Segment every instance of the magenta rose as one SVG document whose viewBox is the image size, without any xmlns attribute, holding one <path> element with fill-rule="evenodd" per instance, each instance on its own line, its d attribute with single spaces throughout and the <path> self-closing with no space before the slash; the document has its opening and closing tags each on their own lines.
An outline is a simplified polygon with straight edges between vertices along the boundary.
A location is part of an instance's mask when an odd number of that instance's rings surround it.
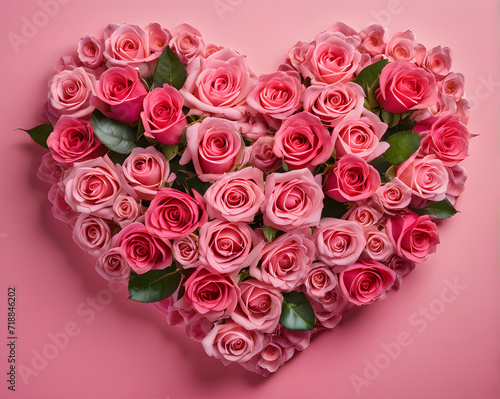
<svg viewBox="0 0 500 399">
<path fill-rule="evenodd" d="M 146 136 L 158 140 L 161 144 L 172 145 L 178 144 L 187 125 L 187 121 L 185 116 L 182 111 L 183 105 L 183 99 L 177 90 L 168 84 L 164 84 L 163 87 L 156 88 L 147 94 L 143 102 L 144 111 L 140 114 L 142 122 L 144 126 Z"/>
<path fill-rule="evenodd" d="M 422 109 L 430 107 L 436 104 L 437 98 L 436 81 L 434 75 L 424 69 L 406 61 L 391 62 L 383 69 L 379 79 L 380 83 L 380 87 L 376 92 L 376 98 L 379 104 L 386 110 L 392 113 L 403 113 L 408 111 Z"/>
<path fill-rule="evenodd" d="M 184 23 L 175 27 L 171 31 L 173 36 L 169 43 L 169 45 L 175 53 L 176 52 L 182 62 L 187 65 L 194 57 L 202 54 L 205 46 L 201 33 L 195 28 L 187 24 Z"/>
<path fill-rule="evenodd" d="M 397 178 L 394 179 L 380 187 L 375 193 L 386 210 L 400 210 L 405 208 L 410 205 L 411 199 L 411 189 Z"/>
<path fill-rule="evenodd" d="M 392 243 L 387 234 L 386 229 L 379 230 L 376 226 L 370 226 L 363 229 L 364 236 L 366 241 L 366 244 L 362 256 L 365 258 L 372 259 L 381 262 L 387 261 L 394 253 L 394 248 Z"/>
<path fill-rule="evenodd" d="M 87 121 L 76 119 L 72 117 L 63 115 L 57 122 L 52 131 L 47 139 L 47 144 L 54 160 L 61 163 L 70 165 L 79 162 L 103 156 L 109 151 L 95 135 L 92 125 Z"/>
<path fill-rule="evenodd" d="M 95 269 L 100 276 L 109 281 L 119 283 L 128 282 L 130 273 L 130 268 L 121 253 L 121 247 L 115 247 L 108 250 L 100 256 L 96 263 Z"/>
<path fill-rule="evenodd" d="M 339 202 L 354 201 L 358 201 L 370 197 L 379 187 L 381 183 L 381 179 L 377 170 L 363 159 L 355 155 L 347 154 L 340 158 L 331 174 L 326 178 L 323 189 L 326 195 Z"/>
<path fill-rule="evenodd" d="M 386 223 L 387 231 L 388 235 L 391 240 L 398 255 L 418 263 L 425 261 L 428 255 L 435 252 L 436 248 L 439 243 L 439 238 L 437 226 L 433 221 L 434 217 L 427 215 L 419 216 L 412 212 L 400 217 L 389 218 Z"/>
<path fill-rule="evenodd" d="M 263 136 L 265 137 L 260 137 L 254 142 L 250 148 L 250 158 L 249 162 L 254 166 L 262 170 L 267 174 L 274 172 L 282 166 L 282 160 L 275 155 L 273 151 L 274 141 L 274 137 L 268 136 Z"/>
<path fill-rule="evenodd" d="M 117 196 L 117 197 L 113 205 L 113 215 L 112 220 L 118 224 L 123 228 L 135 221 L 138 217 L 142 215 L 142 209 L 140 203 L 138 203 L 136 199 L 131 196 L 125 194 L 121 194 Z"/>
<path fill-rule="evenodd" d="M 169 188 L 161 188 L 156 194 L 145 214 L 145 223 L 151 234 L 167 239 L 173 239 L 187 235 L 193 232 L 207 222 L 207 216 L 203 199 L 197 192 L 193 190 L 194 198 L 187 194 L 175 189 Z"/>
<path fill-rule="evenodd" d="M 181 264 L 185 268 L 197 268 L 200 264 L 199 258 L 198 247 L 199 237 L 194 234 L 190 234 L 186 236 L 174 239 L 172 248 L 174 257 L 177 262 Z"/>
<path fill-rule="evenodd" d="M 203 315 L 212 322 L 222 317 L 229 317 L 236 307 L 240 295 L 240 291 L 238 287 L 230 277 L 214 273 L 200 266 L 194 272 L 184 283 L 185 289 L 185 299 L 199 314 Z"/>
<path fill-rule="evenodd" d="M 441 46 L 438 46 L 428 51 L 423 66 L 435 75 L 439 77 L 443 77 L 447 75 L 450 71 L 452 62 L 452 58 L 451 49 L 447 47 L 442 48 Z"/>
<path fill-rule="evenodd" d="M 100 67 L 103 62 L 103 56 L 104 46 L 102 42 L 96 37 L 87 35 L 81 38 L 78 45 L 78 57 L 79 59 L 85 67 L 93 69 Z"/>
<path fill-rule="evenodd" d="M 284 231 L 290 231 L 302 227 L 308 227 L 317 226 L 321 217 L 324 196 L 320 184 L 320 175 L 314 177 L 308 169 L 301 169 L 284 173 L 274 173 L 267 176 L 265 184 L 265 193 L 266 197 L 261 209 L 263 216 L 264 224 L 278 229 Z"/>
<path fill-rule="evenodd" d="M 233 320 L 248 330 L 258 330 L 262 332 L 272 333 L 278 325 L 281 313 L 283 297 L 279 291 L 258 280 L 249 279 L 243 282 L 239 286 L 241 291 L 241 295 L 238 300 L 238 305 L 231 315 Z"/>
<path fill-rule="evenodd" d="M 75 243 L 84 251 L 93 256 L 98 256 L 107 250 L 110 244 L 112 232 L 110 223 L 100 218 L 85 214 L 80 214 L 73 227 L 72 237 Z"/>
<path fill-rule="evenodd" d="M 339 274 L 339 284 L 343 293 L 350 302 L 358 306 L 369 304 L 376 300 L 382 299 L 386 296 L 388 291 L 393 285 L 396 278 L 396 274 L 393 270 L 382 264 L 373 260 L 359 260 Z"/>
<path fill-rule="evenodd" d="M 406 61 L 422 65 L 423 62 L 426 55 L 426 50 L 424 46 L 416 41 L 416 37 L 412 31 L 408 30 L 404 32 L 399 32 L 393 35 L 387 44 L 385 51 L 386 56 L 392 61 Z"/>
</svg>

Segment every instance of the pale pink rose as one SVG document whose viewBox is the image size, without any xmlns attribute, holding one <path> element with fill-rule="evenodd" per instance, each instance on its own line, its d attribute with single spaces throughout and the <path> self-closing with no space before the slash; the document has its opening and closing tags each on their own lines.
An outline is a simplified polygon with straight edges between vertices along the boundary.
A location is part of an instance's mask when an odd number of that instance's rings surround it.
<svg viewBox="0 0 500 399">
<path fill-rule="evenodd" d="M 377 24 L 373 24 L 362 30 L 359 34 L 362 41 L 359 47 L 359 51 L 368 53 L 371 57 L 384 53 L 386 48 L 386 43 L 385 39 L 386 33 L 386 29 L 382 26 Z"/>
<path fill-rule="evenodd" d="M 252 167 L 248 167 L 239 171 L 225 174 L 220 179 L 210 186 L 204 195 L 207 205 L 207 212 L 210 219 L 223 219 L 233 222 L 242 222 L 251 223 L 258 212 L 264 200 L 264 188 L 263 173 L 259 169 Z"/>
<path fill-rule="evenodd" d="M 291 292 L 298 286 L 303 283 L 309 271 L 312 267 L 312 263 L 314 259 L 315 251 L 314 243 L 310 240 L 310 229 L 300 229 L 293 233 L 287 233 L 279 237 L 273 241 L 265 244 L 264 248 L 260 251 L 259 256 L 250 267 L 250 275 L 263 282 L 285 292 Z"/>
<path fill-rule="evenodd" d="M 424 62 L 423 66 L 435 75 L 439 77 L 443 77 L 447 75 L 450 71 L 452 62 L 452 56 L 451 49 L 447 47 L 442 48 L 441 46 L 437 46 L 428 51 Z"/>
<path fill-rule="evenodd" d="M 316 299 L 320 299 L 324 297 L 338 285 L 337 276 L 332 272 L 328 266 L 322 263 L 314 263 L 313 266 L 314 268 L 309 271 L 306 278 L 304 283 L 305 289 L 306 294 L 310 297 Z"/>
<path fill-rule="evenodd" d="M 169 164 L 164 155 L 152 146 L 145 148 L 137 147 L 133 149 L 131 153 L 125 160 L 120 169 L 125 179 L 136 193 L 140 199 L 153 200 L 157 191 L 165 185 L 169 177 L 170 171 Z"/>
<path fill-rule="evenodd" d="M 70 167 L 68 164 L 63 164 L 56 161 L 52 156 L 51 152 L 46 152 L 42 158 L 41 164 L 37 172 L 37 176 L 39 179 L 51 184 L 55 184 L 62 180 L 65 173 Z"/>
<path fill-rule="evenodd" d="M 80 214 L 73 227 L 72 237 L 75 243 L 84 251 L 93 256 L 98 256 L 109 248 L 112 232 L 110 223 L 100 218 L 84 214 Z"/>
<path fill-rule="evenodd" d="M 77 60 L 72 56 L 62 56 L 58 61 L 54 68 L 54 72 L 57 74 L 65 70 L 72 70 L 78 67 L 82 67 L 82 63 L 78 60 Z"/>
<path fill-rule="evenodd" d="M 164 269 L 172 264 L 172 259 L 171 244 L 168 240 L 164 240 L 158 237 L 151 235 L 146 227 L 141 223 L 136 222 L 127 226 L 118 233 L 113 239 L 112 244 L 120 246 L 122 255 L 129 266 L 138 274 L 143 274 L 151 270 Z"/>
<path fill-rule="evenodd" d="M 416 264 L 411 260 L 394 255 L 390 260 L 388 266 L 396 272 L 396 280 L 394 284 L 394 289 L 399 289 L 402 283 L 402 279 L 411 272 L 415 268 Z"/>
<path fill-rule="evenodd" d="M 185 268 L 195 268 L 200 265 L 198 249 L 198 245 L 199 237 L 194 234 L 190 234 L 186 236 L 174 239 L 172 248 L 174 257 L 177 262 L 181 264 Z"/>
<path fill-rule="evenodd" d="M 116 199 L 113 205 L 113 218 L 112 220 L 118 224 L 123 228 L 135 221 L 138 217 L 142 215 L 142 211 L 141 206 L 134 198 L 126 194 L 120 194 Z"/>
<path fill-rule="evenodd" d="M 342 217 L 342 219 L 351 221 L 355 222 L 361 226 L 370 226 L 375 225 L 381 220 L 384 215 L 384 210 L 382 206 L 379 202 L 374 199 L 369 199 L 364 203 L 358 203 L 353 205 Z"/>
<path fill-rule="evenodd" d="M 245 100 L 257 81 L 258 77 L 248 64 L 245 56 L 237 53 L 231 49 L 227 48 L 217 52 L 208 58 L 197 57 L 191 61 L 187 68 L 188 77 L 183 87 L 180 91 L 185 101 L 185 105 L 190 108 L 192 114 L 223 117 L 232 120 L 239 120 L 246 109 Z"/>
<path fill-rule="evenodd" d="M 274 172 L 282 166 L 282 160 L 275 155 L 273 151 L 274 141 L 274 137 L 268 136 L 258 138 L 250 148 L 250 157 L 249 162 L 254 166 L 262 170 L 267 174 Z"/>
<path fill-rule="evenodd" d="M 289 341 L 282 337 L 277 335 L 267 335 L 262 351 L 246 362 L 241 364 L 241 366 L 248 370 L 261 376 L 266 377 L 274 372 L 293 356 L 295 349 L 290 343 Z"/>
<path fill-rule="evenodd" d="M 191 160 L 199 179 L 204 182 L 217 180 L 225 173 L 234 171 L 239 166 L 243 166 L 247 161 L 248 155 L 245 151 L 245 147 L 241 136 L 238 131 L 235 123 L 221 118 L 206 118 L 200 123 L 196 123 L 188 127 L 186 131 L 187 147 L 179 162 L 182 166 Z"/>
<path fill-rule="evenodd" d="M 263 216 L 264 224 L 278 229 L 284 231 L 290 231 L 302 227 L 308 227 L 317 226 L 321 217 L 324 195 L 321 188 L 320 182 L 321 176 L 314 177 L 308 169 L 302 169 L 283 173 L 274 173 L 267 176 L 265 184 L 265 193 L 266 197 L 261 209 Z"/>
<path fill-rule="evenodd" d="M 449 182 L 447 190 L 447 196 L 452 204 L 455 202 L 455 198 L 462 194 L 465 188 L 465 183 L 467 179 L 468 174 L 466 169 L 459 165 L 457 165 L 452 168 L 447 168 L 449 177 Z"/>
<path fill-rule="evenodd" d="M 64 184 L 58 183 L 60 184 L 54 184 L 49 191 L 48 198 L 52 205 L 52 213 L 55 218 L 67 224 L 73 223 L 79 215 L 79 213 L 73 210 L 73 208 L 67 203 L 65 199 Z"/>
<path fill-rule="evenodd" d="M 249 140 L 254 141 L 271 133 L 270 128 L 265 118 L 262 114 L 257 113 L 253 113 L 250 109 L 247 109 L 239 120 L 235 121 L 237 127 L 243 137 Z"/>
<path fill-rule="evenodd" d="M 449 178 L 447 169 L 441 160 L 434 155 L 427 155 L 423 157 L 417 157 L 414 155 L 396 168 L 396 177 L 411 189 L 414 196 L 427 200 L 436 201 L 441 201 L 445 196 L 447 191 Z"/>
<path fill-rule="evenodd" d="M 92 125 L 88 121 L 80 120 L 69 116 L 63 115 L 57 122 L 52 131 L 47 139 L 47 145 L 53 157 L 57 162 L 70 165 L 79 162 L 103 156 L 109 151 L 95 135 Z"/>
<path fill-rule="evenodd" d="M 213 323 L 204 317 L 200 315 L 196 319 L 192 319 L 185 327 L 184 334 L 189 338 L 196 342 L 201 343 L 204 338 L 206 337 L 213 327 Z"/>
<path fill-rule="evenodd" d="M 275 141 L 273 151 L 277 157 L 282 158 L 287 165 L 291 170 L 306 168 L 310 166 L 315 166 L 325 162 L 331 157 L 334 145 L 334 140 L 330 135 L 329 131 L 321 122 L 319 118 L 307 112 L 301 112 L 292 116 L 285 120 L 275 135 Z"/>
<path fill-rule="evenodd" d="M 369 304 L 374 301 L 382 299 L 386 297 L 388 292 L 395 282 L 396 274 L 393 270 L 382 264 L 373 260 L 359 260 L 339 274 L 339 284 L 342 291 L 346 298 L 352 303 L 358 306 Z"/>
<path fill-rule="evenodd" d="M 467 125 L 469 118 L 470 110 L 471 106 L 468 100 L 464 98 L 461 98 L 456 104 L 457 107 L 456 112 L 459 117 L 460 121 L 464 124 Z"/>
<path fill-rule="evenodd" d="M 202 55 L 205 45 L 200 32 L 195 28 L 185 23 L 177 26 L 172 29 L 172 34 L 173 36 L 169 43 L 170 48 L 175 52 L 176 52 L 182 62 L 187 65 L 192 59 L 199 55 Z"/>
<path fill-rule="evenodd" d="M 388 219 L 386 223 L 387 232 L 393 244 L 397 254 L 402 257 L 409 259 L 417 263 L 425 261 L 428 255 L 435 252 L 436 248 L 439 243 L 439 238 L 437 226 L 433 221 L 434 217 L 427 215 L 419 216 L 412 212 L 403 216 Z"/>
<path fill-rule="evenodd" d="M 362 254 L 362 257 L 382 262 L 386 261 L 393 255 L 395 251 L 392 243 L 388 236 L 385 228 L 380 230 L 374 226 L 370 226 L 363 229 L 364 237 L 366 241 L 366 244 Z"/>
<path fill-rule="evenodd" d="M 263 348 L 264 338 L 264 334 L 255 330 L 249 331 L 235 322 L 230 321 L 224 324 L 219 324 L 214 327 L 202 341 L 202 345 L 207 355 L 220 360 L 225 365 L 233 363 L 244 363 L 260 352 Z"/>
<path fill-rule="evenodd" d="M 100 67 L 103 62 L 103 58 L 104 46 L 102 42 L 96 37 L 88 35 L 81 38 L 78 45 L 78 57 L 84 66 L 93 69 Z"/>
<path fill-rule="evenodd" d="M 175 296 L 176 298 L 176 293 L 164 299 L 151 304 L 162 313 L 165 317 L 168 325 L 174 327 L 185 327 L 187 323 L 180 309 L 175 306 L 177 302 Z"/>
<path fill-rule="evenodd" d="M 173 35 L 166 29 L 162 27 L 157 23 L 149 23 L 144 29 L 148 35 L 149 51 L 156 53 L 161 53 L 169 43 Z"/>
<path fill-rule="evenodd" d="M 239 284 L 241 295 L 238 300 L 238 305 L 231 316 L 234 321 L 248 330 L 258 330 L 262 332 L 272 333 L 278 325 L 281 313 L 283 297 L 279 291 L 258 280 L 249 279 Z"/>
<path fill-rule="evenodd" d="M 424 120 L 418 123 L 414 126 L 413 131 L 422 135 L 421 149 L 425 155 L 435 154 L 438 159 L 440 159 L 446 167 L 453 167 L 462 161 L 467 157 L 470 133 L 465 125 L 461 123 L 458 116 L 453 114 L 445 114 L 439 117 L 432 117 Z"/>
<path fill-rule="evenodd" d="M 338 273 L 340 271 L 357 260 L 363 251 L 366 242 L 363 234 L 363 230 L 358 223 L 350 221 L 332 218 L 323 218 L 316 229 L 314 230 L 313 239 L 315 246 L 317 258 Z"/>
<path fill-rule="evenodd" d="M 152 91 L 148 93 L 144 100 L 143 106 L 144 110 L 140 114 L 142 122 L 144 126 L 146 136 L 158 140 L 161 144 L 172 145 L 178 144 L 187 125 L 187 121 L 185 116 L 182 111 L 183 105 L 183 99 L 179 92 L 171 86 L 165 83 L 162 88 L 156 88 Z"/>
<path fill-rule="evenodd" d="M 214 321 L 222 317 L 229 317 L 236 307 L 240 294 L 240 290 L 233 280 L 229 277 L 214 273 L 200 266 L 194 272 L 184 283 L 185 289 L 184 299 L 199 313 L 204 316 L 210 321 Z"/>
<path fill-rule="evenodd" d="M 432 106 L 428 108 L 415 111 L 412 117 L 416 122 L 420 122 L 429 118 L 436 116 L 441 116 L 444 114 L 458 114 L 460 120 L 462 119 L 458 111 L 457 107 L 457 103 L 449 97 L 441 94 L 438 90 L 437 98 L 437 102 Z"/>
<path fill-rule="evenodd" d="M 336 83 L 328 85 L 323 85 L 317 84 L 309 86 L 305 91 L 302 98 L 304 110 L 316 115 L 325 125 L 334 127 L 347 116 L 351 116 L 355 118 L 360 117 L 363 110 L 363 103 L 365 95 L 363 89 L 358 84 L 351 82 L 346 83 Z"/>
<path fill-rule="evenodd" d="M 207 58 L 219 51 L 223 49 L 224 49 L 224 47 L 213 44 L 205 44 L 205 46 L 203 50 L 203 54 L 202 54 L 204 58 Z"/>
<path fill-rule="evenodd" d="M 299 41 L 288 51 L 287 56 L 287 62 L 294 67 L 297 71 L 301 71 L 301 65 L 309 58 L 311 53 L 314 51 L 314 47 L 311 43 L 303 41 Z"/>
<path fill-rule="evenodd" d="M 380 187 L 375 194 L 379 199 L 381 204 L 388 210 L 401 210 L 409 206 L 411 199 L 411 190 L 408 186 L 403 183 L 396 177 L 394 179 Z"/>
<path fill-rule="evenodd" d="M 119 283 L 127 282 L 129 280 L 130 270 L 131 270 L 126 261 L 122 256 L 120 247 L 115 247 L 108 250 L 100 256 L 96 263 L 95 269 L 100 276 L 109 281 Z"/>
<path fill-rule="evenodd" d="M 399 32 L 393 35 L 387 44 L 385 52 L 390 61 L 408 61 L 421 66 L 426 55 L 426 48 L 421 44 L 416 42 L 416 38 L 413 32 L 408 30 L 404 32 Z"/>
<path fill-rule="evenodd" d="M 174 239 L 180 237 L 186 236 L 205 224 L 208 221 L 203 198 L 197 192 L 193 190 L 194 197 L 175 189 L 167 188 L 161 188 L 157 193 L 147 209 L 145 216 L 145 223 L 151 233 L 165 239 Z"/>
<path fill-rule="evenodd" d="M 306 349 L 310 344 L 310 338 L 313 333 L 313 330 L 303 331 L 289 330 L 279 324 L 276 333 L 280 336 L 284 338 L 294 349 L 298 351 L 302 351 Z"/>
<path fill-rule="evenodd" d="M 323 189 L 326 195 L 340 202 L 353 201 L 357 201 L 365 199 L 371 196 L 379 187 L 381 183 L 381 179 L 377 170 L 363 159 L 355 155 L 347 154 L 342 157 L 335 165 L 333 172 L 326 178 Z"/>
<path fill-rule="evenodd" d="M 388 63 L 383 69 L 379 79 L 380 83 L 380 87 L 376 92 L 376 98 L 379 104 L 386 110 L 392 113 L 403 113 L 412 110 L 423 109 L 435 105 L 437 100 L 436 80 L 433 74 L 407 61 L 399 61 Z"/>
<path fill-rule="evenodd" d="M 342 22 L 338 21 L 333 24 L 329 26 L 326 32 L 336 33 L 340 33 L 344 36 L 346 41 L 356 47 L 360 45 L 361 41 L 361 37 L 356 30 Z M 323 34 L 321 34 L 315 39 L 317 40 Z"/>
<path fill-rule="evenodd" d="M 66 115 L 81 119 L 86 118 L 94 111 L 95 107 L 92 105 L 91 100 L 95 92 L 96 78 L 92 75 L 87 73 L 81 66 L 70 70 L 64 70 L 52 77 L 49 82 L 49 90 L 47 104 L 47 118 L 54 126 L 61 115 Z"/>
<path fill-rule="evenodd" d="M 243 268 L 248 267 L 259 256 L 259 252 L 264 244 L 262 240 L 247 223 L 236 223 L 218 220 L 214 220 L 203 225 L 200 230 L 199 243 L 199 256 L 201 264 L 217 273 L 235 275 Z"/>
<path fill-rule="evenodd" d="M 93 103 L 103 114 L 109 118 L 129 123 L 137 121 L 142 110 L 143 106 L 143 101 L 148 92 L 140 80 L 137 70 L 129 66 L 123 67 L 114 67 L 110 68 L 101 74 L 96 86 L 96 97 Z"/>
<path fill-rule="evenodd" d="M 464 93 L 465 77 L 460 73 L 449 73 L 444 79 L 438 82 L 438 90 L 441 95 L 450 97 L 454 101 L 458 101 L 463 98 Z"/>
<path fill-rule="evenodd" d="M 323 298 L 317 299 L 309 297 L 309 300 L 316 317 L 316 328 L 326 328 L 330 329 L 338 325 L 342 318 L 343 312 L 352 306 L 341 291 L 340 287 L 338 285 L 326 294 Z"/>
<path fill-rule="evenodd" d="M 333 136 L 337 138 L 335 142 L 336 157 L 339 158 L 347 154 L 353 154 L 369 162 L 385 152 L 389 147 L 389 143 L 380 141 L 387 129 L 387 125 L 381 121 L 375 114 L 365 110 L 361 117 L 350 115 L 343 118 L 341 122 L 336 125 L 333 132 Z"/>
</svg>

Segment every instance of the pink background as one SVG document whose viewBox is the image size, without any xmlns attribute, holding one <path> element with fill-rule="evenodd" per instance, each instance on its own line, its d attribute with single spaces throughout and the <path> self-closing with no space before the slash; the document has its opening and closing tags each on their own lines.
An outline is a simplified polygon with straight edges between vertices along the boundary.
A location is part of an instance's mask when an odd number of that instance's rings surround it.
<svg viewBox="0 0 500 399">
<path fill-rule="evenodd" d="M 287 398 L 499 398 L 500 343 L 498 257 L 499 185 L 498 122 L 500 75 L 498 61 L 498 22 L 495 1 L 481 0 L 413 1 L 409 0 L 357 1 L 225 0 L 203 1 L 136 1 L 68 0 L 44 20 L 39 1 L 2 0 L 0 8 L 1 100 L 0 195 L 0 398 L 92 398 L 96 399 Z M 235 366 L 224 367 L 219 361 L 207 357 L 200 345 L 187 339 L 180 329 L 168 328 L 156 309 L 127 300 L 125 291 L 110 295 L 107 283 L 94 272 L 92 259 L 76 248 L 67 226 L 52 218 L 46 197 L 49 187 L 34 177 L 44 151 L 15 127 L 29 128 L 39 124 L 38 111 L 46 95 L 48 78 L 59 57 L 74 50 L 81 35 L 100 34 L 108 22 L 144 24 L 156 21 L 169 28 L 186 21 L 200 29 L 207 42 L 219 43 L 242 52 L 259 73 L 273 71 L 284 57 L 286 50 L 298 40 L 309 40 L 338 19 L 358 29 L 376 21 L 388 27 L 391 33 L 411 28 L 425 46 L 447 45 L 454 50 L 454 70 L 465 74 L 468 95 L 474 105 L 469 126 L 472 132 L 481 135 L 471 141 L 471 155 L 464 164 L 470 172 L 467 189 L 456 207 L 462 212 L 442 226 L 440 250 L 405 280 L 402 289 L 386 300 L 348 314 L 338 328 L 316 337 L 306 351 L 297 355 L 275 375 L 265 380 Z M 17 286 L 17 365 L 31 367 L 36 354 L 44 351 L 51 358 L 24 381 L 19 373 L 15 393 L 7 390 L 6 314 L 8 286 Z M 20 34 L 26 18 L 29 22 L 38 17 L 41 27 L 15 51 L 9 40 L 9 32 Z M 402 348 L 387 364 L 382 347 L 406 333 L 410 344 Z M 351 379 L 353 374 L 364 379 L 368 362 L 378 361 L 384 369 L 372 375 L 357 393 Z M 440 299 L 447 281 L 462 286 L 455 296 L 446 291 L 447 304 Z M 435 315 L 429 322 L 415 312 L 429 307 Z M 51 336 L 59 336 L 61 349 L 51 353 Z M 72 337 L 62 339 L 65 328 L 76 328 Z"/>
</svg>

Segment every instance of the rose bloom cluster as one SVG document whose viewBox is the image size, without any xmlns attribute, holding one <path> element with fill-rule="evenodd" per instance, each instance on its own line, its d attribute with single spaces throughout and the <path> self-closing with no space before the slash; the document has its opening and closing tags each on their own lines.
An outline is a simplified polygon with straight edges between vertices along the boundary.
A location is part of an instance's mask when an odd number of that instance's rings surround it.
<svg viewBox="0 0 500 399">
<path fill-rule="evenodd" d="M 264 376 L 275 371 L 295 353 L 306 348 L 313 333 L 337 326 L 345 310 L 381 299 L 401 284 L 401 279 L 436 250 L 439 240 L 435 218 L 411 211 L 446 198 L 452 203 L 462 193 L 467 173 L 460 163 L 468 154 L 468 103 L 464 96 L 464 76 L 451 71 L 452 56 L 449 47 L 426 49 L 409 30 L 389 36 L 385 28 L 375 24 L 359 32 L 338 22 L 308 42 L 300 41 L 287 52 L 286 61 L 274 72 L 258 76 L 242 53 L 205 42 L 199 31 L 185 23 L 168 31 L 155 22 L 145 27 L 109 24 L 100 37 L 86 36 L 80 40 L 75 55 L 61 58 L 50 81 L 44 114 L 54 128 L 47 141 L 50 152 L 44 156 L 38 176 L 52 185 L 49 196 L 54 216 L 71 226 L 74 243 L 96 258 L 96 271 L 106 280 L 127 283 L 131 271 L 139 275 L 174 265 L 183 271 L 180 291 L 156 304 L 171 325 L 184 327 L 188 336 L 202 343 L 207 354 L 221 360 L 224 364 L 235 363 Z M 389 126 L 365 105 L 367 100 L 363 87 L 353 82 L 362 69 L 384 58 L 390 62 L 382 70 L 374 97 L 386 113 L 411 115 L 413 131 L 421 136 L 421 148 L 402 164 L 395 166 L 390 180 L 370 163 L 385 152 L 390 144 L 383 139 Z M 142 128 L 150 146 L 136 146 L 121 164 L 112 162 L 88 119 L 96 109 L 109 118 Z M 295 290 L 304 293 L 315 313 L 315 330 L 292 331 L 279 324 L 285 295 Z M 184 65 L 188 76 L 180 91 L 167 84 L 150 90 L 142 81 L 152 75 L 165 46 L 169 46 Z M 173 189 L 176 176 L 171 170 L 173 163 L 192 166 L 205 191 Z M 323 216 L 329 202 L 348 204 L 348 211 L 340 218 Z M 180 154 L 168 161 L 161 148 L 179 144 Z M 278 233 L 272 240 L 266 238 L 266 228 Z"/>
</svg>

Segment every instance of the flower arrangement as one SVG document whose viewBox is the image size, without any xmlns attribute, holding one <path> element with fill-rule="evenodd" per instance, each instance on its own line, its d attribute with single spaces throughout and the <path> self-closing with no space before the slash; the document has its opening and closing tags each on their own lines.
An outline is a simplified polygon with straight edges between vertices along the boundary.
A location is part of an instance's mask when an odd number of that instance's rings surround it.
<svg viewBox="0 0 500 399">
<path fill-rule="evenodd" d="M 388 291 L 399 288 L 404 277 L 436 250 L 439 240 L 437 221 L 455 215 L 455 201 L 464 189 L 467 172 L 460 164 L 468 154 L 468 102 L 464 96 L 464 76 L 451 71 L 451 49 L 440 46 L 427 50 L 410 30 L 389 36 L 385 28 L 375 24 L 358 32 L 339 21 L 311 40 L 296 43 L 276 71 L 258 76 L 243 55 L 229 48 L 206 43 L 198 30 L 184 23 L 168 31 L 155 22 L 143 28 L 135 25 L 107 25 L 101 37 L 85 36 L 78 42 L 77 56 L 63 56 L 55 67 L 43 113 L 47 123 L 26 131 L 48 150 L 37 175 L 52 185 L 49 196 L 54 216 L 70 226 L 75 244 L 96 258 L 96 272 L 109 281 L 127 283 L 131 300 L 155 304 L 171 325 L 183 327 L 187 336 L 201 343 L 207 354 L 227 364 L 236 363 L 266 377 L 309 344 L 312 333 L 337 326 L 346 310 L 386 298 Z"/>
</svg>

